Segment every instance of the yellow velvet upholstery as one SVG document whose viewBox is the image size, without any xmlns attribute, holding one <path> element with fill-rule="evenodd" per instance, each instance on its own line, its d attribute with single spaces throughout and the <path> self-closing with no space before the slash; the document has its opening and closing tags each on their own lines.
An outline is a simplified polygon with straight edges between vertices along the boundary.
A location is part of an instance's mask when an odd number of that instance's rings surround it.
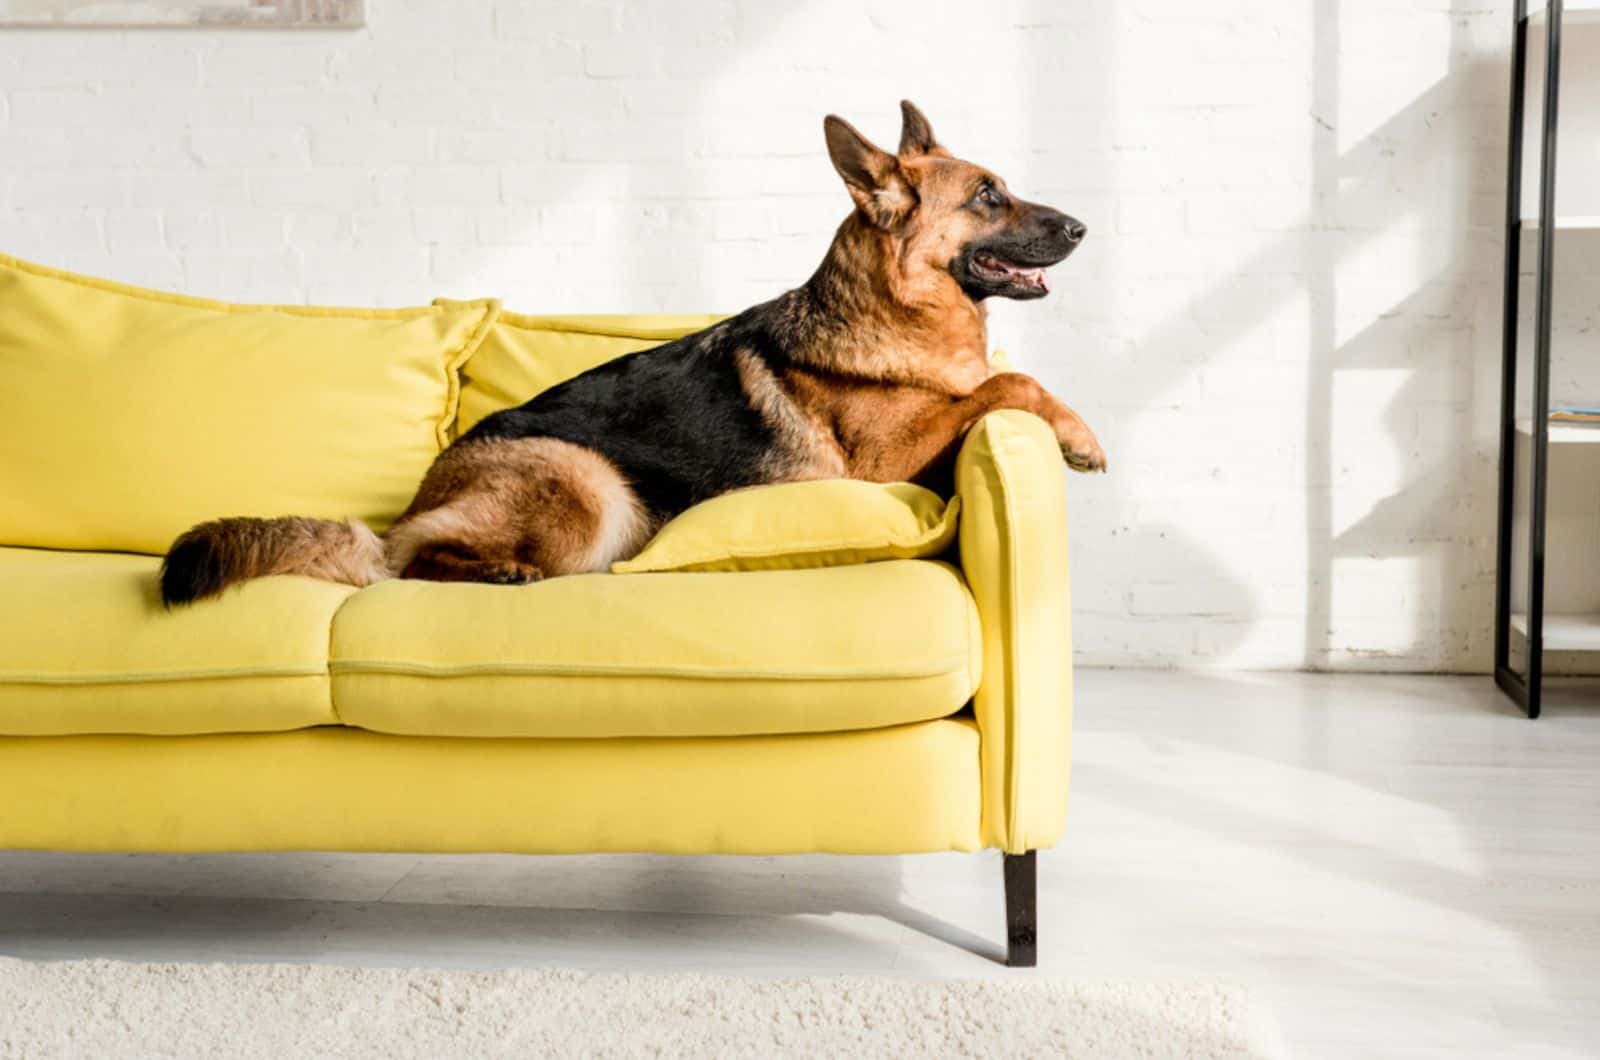
<svg viewBox="0 0 1600 1060">
<path fill-rule="evenodd" d="M 176 535 L 199 521 L 227 515 L 358 517 L 382 529 L 407 505 L 423 472 L 445 443 L 456 411 L 458 368 L 478 342 L 498 308 L 490 302 L 401 310 L 334 309 L 235 305 L 155 292 L 65 273 L 0 257 L 0 544 L 163 553 Z"/>
<path fill-rule="evenodd" d="M 349 599 L 334 619 L 331 652 L 336 710 L 345 724 L 396 734 L 497 737 L 584 737 L 766 734 L 873 728 L 946 716 L 962 708 L 978 684 L 979 630 L 970 597 L 958 571 L 926 560 L 798 571 L 575 576 L 520 587 L 393 581 L 371 587 Z"/>
<path fill-rule="evenodd" d="M 144 556 L 0 548 L 0 735 L 102 733 L 168 734 L 271 731 L 334 723 L 327 668 L 329 627 L 336 609 L 354 590 L 346 586 L 300 578 L 272 578 L 250 583 L 200 607 L 163 611 L 156 586 L 157 558 Z"/>
<path fill-rule="evenodd" d="M 723 318 L 715 315 L 619 315 L 529 316 L 506 312 L 500 314 L 463 369 L 463 382 L 457 433 L 464 433 L 490 413 L 522 404 L 556 384 L 624 354 L 657 346 L 707 327 Z M 468 304 L 440 298 L 435 304 L 453 309 Z"/>
<path fill-rule="evenodd" d="M 889 853 L 975 849 L 979 844 L 978 734 L 970 722 L 957 719 L 855 733 L 713 739 L 481 740 L 394 736 L 331 727 L 268 735 L 0 738 L 0 845 L 16 848 L 93 851 L 341 850 L 360 851 L 555 853 L 653 851 L 669 853 Z"/>
<path fill-rule="evenodd" d="M 252 850 L 297 849 L 550 852 L 649 850 L 686 853 L 901 852 L 998 847 L 1012 852 L 1051 846 L 1061 832 L 1066 799 L 1070 729 L 1070 657 L 1062 470 L 1050 430 L 1026 415 L 1001 412 L 979 423 L 958 460 L 961 562 L 976 602 L 984 658 L 972 722 L 962 717 L 851 732 L 759 736 L 487 739 L 392 735 L 332 726 L 277 733 L 176 736 L 0 736 L 0 846 L 68 850 Z M 925 561 L 892 561 L 852 568 L 740 574 L 672 574 L 592 579 L 619 586 L 674 581 L 804 579 L 812 591 L 783 593 L 824 625 L 844 620 L 849 608 L 830 608 L 816 595 L 835 575 L 911 569 L 955 580 L 951 570 Z M 531 615 L 498 601 L 494 607 L 451 605 L 447 611 L 502 648 Z M 385 585 L 348 596 L 336 625 L 383 592 L 414 589 L 481 590 L 489 598 L 517 599 L 523 588 Z M 8 703 L 7 713 L 62 711 L 53 688 L 32 686 Z M 27 563 L 103 560 L 133 573 L 152 571 L 148 559 L 39 554 Z M 234 597 L 243 610 L 252 591 L 280 592 L 318 585 L 302 579 L 268 579 Z M 473 629 L 452 631 L 455 620 L 428 629 L 448 643 L 431 658 L 449 657 Z M 118 639 L 117 628 L 88 623 L 74 645 Z M 353 703 L 366 694 L 381 709 L 384 689 L 351 689 Z M 260 628 L 281 632 L 289 621 L 267 611 Z M 403 647 L 426 663 L 431 657 L 418 637 Z M 814 644 L 820 660 L 836 647 L 825 639 Z M 107 685 L 117 700 L 140 687 Z M 899 586 L 924 604 L 938 596 Z M 99 665 L 123 667 L 144 650 Z M 472 720 L 470 696 L 456 701 Z M 450 686 L 462 677 L 432 677 Z"/>
<path fill-rule="evenodd" d="M 1072 698 L 1063 462 L 1049 428 L 1022 412 L 986 416 L 962 446 L 956 469 L 959 567 L 922 558 L 946 545 L 957 515 L 912 494 L 890 518 L 900 530 L 866 542 L 854 520 L 896 488 L 849 500 L 863 484 L 804 484 L 807 512 L 730 497 L 728 523 L 659 542 L 670 566 L 800 566 L 806 569 L 594 575 L 516 587 L 389 581 L 361 591 L 303 578 L 262 578 L 189 609 L 160 609 L 154 557 L 52 549 L 159 550 L 191 522 L 223 514 L 355 515 L 382 527 L 407 501 L 428 460 L 461 428 L 609 358 L 702 328 L 716 317 L 518 317 L 487 301 L 392 311 L 235 306 L 130 289 L 0 258 L 0 544 L 50 548 L 0 548 L 0 847 L 76 850 L 338 850 L 572 852 L 869 853 L 1050 847 L 1061 834 L 1066 806 Z M 775 526 L 803 539 L 774 545 Z"/>
<path fill-rule="evenodd" d="M 780 570 L 849 565 L 888 559 L 924 558 L 939 555 L 954 541 L 960 500 L 947 504 L 933 492 L 910 483 L 880 484 L 847 479 L 824 479 L 751 488 L 719 496 L 690 508 L 666 524 L 635 558 L 611 565 L 614 573 Z"/>
<path fill-rule="evenodd" d="M 1058 444 L 1044 421 L 1023 412 L 1003 411 L 984 417 L 966 439 L 957 461 L 957 489 L 964 502 L 959 538 L 963 568 L 977 604 L 983 629 L 984 679 L 975 696 L 975 712 L 982 736 L 983 843 L 1014 852 L 1053 846 L 1064 826 L 1070 757 L 1072 693 L 1071 635 L 1064 472 Z"/>
</svg>

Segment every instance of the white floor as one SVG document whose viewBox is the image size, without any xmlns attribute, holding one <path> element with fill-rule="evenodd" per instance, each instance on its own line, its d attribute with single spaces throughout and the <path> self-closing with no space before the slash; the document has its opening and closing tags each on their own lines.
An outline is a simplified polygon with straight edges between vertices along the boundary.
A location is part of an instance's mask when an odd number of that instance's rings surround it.
<svg viewBox="0 0 1600 1060">
<path fill-rule="evenodd" d="M 1600 1056 L 1600 690 L 1555 692 L 1540 722 L 1525 721 L 1480 678 L 1184 674 L 1093 670 L 1079 674 L 1073 812 L 1062 846 L 1041 856 L 1041 973 L 1073 977 L 1219 977 L 1258 986 L 1295 1057 Z M 1001 948 L 1000 863 L 995 855 L 891 858 L 439 857 L 321 855 L 121 856 L 0 853 L 0 955 L 40 958 L 290 961 L 481 967 L 516 965 L 647 971 L 683 969 L 767 976 L 841 972 L 925 976 L 1027 975 L 992 963 Z"/>
</svg>

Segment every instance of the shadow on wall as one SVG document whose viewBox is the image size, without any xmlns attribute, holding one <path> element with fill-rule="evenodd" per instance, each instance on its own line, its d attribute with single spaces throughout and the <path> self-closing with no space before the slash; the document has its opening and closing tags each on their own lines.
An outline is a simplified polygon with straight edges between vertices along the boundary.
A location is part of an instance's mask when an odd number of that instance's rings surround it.
<svg viewBox="0 0 1600 1060">
<path fill-rule="evenodd" d="M 1117 517 L 1133 543 L 1119 548 L 1130 580 L 1147 581 L 1146 568 L 1169 573 L 1173 597 L 1164 624 L 1141 617 L 1133 595 L 1081 601 L 1080 608 L 1127 604 L 1128 638 L 1170 635 L 1183 618 L 1195 618 L 1193 663 L 1222 662 L 1240 644 L 1248 661 L 1281 651 L 1271 631 L 1294 621 L 1303 628 L 1301 659 L 1309 669 L 1487 669 L 1490 642 L 1494 500 L 1493 396 L 1497 389 L 1497 322 L 1506 64 L 1479 59 L 1480 9 L 1456 0 L 1440 76 L 1401 108 L 1391 108 L 1371 87 L 1385 83 L 1369 37 L 1382 31 L 1393 59 L 1415 77 L 1415 47 L 1387 15 L 1334 0 L 1308 0 L 1306 40 L 1310 70 L 1305 206 L 1296 216 L 1240 195 L 1233 229 L 1277 229 L 1280 233 L 1131 342 L 1123 355 L 1138 363 L 1141 387 L 1112 419 L 1169 429 L 1163 457 L 1181 519 L 1144 518 L 1137 499 Z M 1239 576 L 1262 529 L 1304 536 L 1303 582 L 1283 585 L 1253 568 L 1248 589 Z M 1262 351 L 1228 397 L 1257 407 L 1213 410 L 1193 397 L 1196 379 L 1237 369 L 1214 361 L 1229 346 Z M 1298 428 L 1304 464 L 1299 470 L 1278 465 L 1273 437 Z M 1183 499 L 1209 490 L 1238 500 L 1231 528 L 1203 502 L 1186 505 Z M 1303 417 L 1260 397 L 1278 391 L 1303 396 Z M 1369 81 L 1346 79 L 1347 58 L 1359 56 Z M 1182 642 L 1169 639 L 1153 651 L 1185 658 Z M 1409 13 L 1437 27 L 1437 13 Z M 1108 444 L 1114 472 L 1120 446 Z"/>
<path fill-rule="evenodd" d="M 1014 367 L 1034 374 L 1085 415 L 1109 450 L 1110 478 L 1068 475 L 1069 507 L 1075 542 L 1098 537 L 1104 562 L 1085 567 L 1082 544 L 1075 545 L 1072 585 L 1077 656 L 1089 663 L 1163 667 L 1224 658 L 1239 645 L 1258 606 L 1248 587 L 1206 543 L 1210 535 L 1227 533 L 1227 522 L 1183 523 L 1169 510 L 1119 500 L 1118 472 L 1138 476 L 1145 470 L 1119 462 L 1118 436 L 1125 418 L 1120 407 L 1096 411 L 1096 395 L 1116 391 L 1130 361 L 1149 369 L 1172 350 L 1122 349 L 1115 336 L 1143 292 L 1130 292 L 1115 265 L 1116 202 L 1122 191 L 1119 159 L 1122 145 L 1139 134 L 1121 129 L 1112 72 L 1118 69 L 1118 39 L 1111 31 L 1126 14 L 1092 4 L 1074 8 L 1044 0 L 1031 0 L 1027 20 L 1040 25 L 1069 22 L 1056 33 L 1026 33 L 1018 64 L 1027 72 L 1026 121 L 1017 133 L 1030 157 L 1012 182 L 1023 195 L 1056 205 L 1086 220 L 1092 236 L 1059 272 L 1062 290 L 1040 304 L 993 306 L 990 319 L 1001 343 L 1012 341 Z M 1063 62 L 1061 34 L 1070 35 L 1075 52 L 1095 57 L 1092 63 Z M 979 161 L 986 161 L 989 147 L 979 144 Z"/>
<path fill-rule="evenodd" d="M 1357 144 L 1331 155 L 1328 135 L 1316 136 L 1317 168 L 1329 184 L 1325 201 L 1338 211 L 1389 191 L 1360 181 L 1346 191 L 1335 182 L 1372 171 L 1398 141 L 1418 152 L 1405 173 L 1404 209 L 1390 227 L 1420 234 L 1412 242 L 1417 289 L 1345 339 L 1336 289 L 1313 301 L 1319 344 L 1310 407 L 1337 410 L 1340 401 L 1388 400 L 1383 418 L 1395 460 L 1384 481 L 1353 489 L 1363 471 L 1342 458 L 1334 428 L 1323 439 L 1308 438 L 1308 476 L 1318 488 L 1308 529 L 1310 566 L 1307 658 L 1317 665 L 1386 669 L 1394 656 L 1436 658 L 1440 669 L 1487 669 L 1492 648 L 1493 562 L 1495 506 L 1493 400 L 1498 390 L 1498 305 L 1505 136 L 1504 99 L 1509 77 L 1508 61 L 1486 62 L 1475 51 L 1466 19 L 1453 18 L 1445 77 Z M 1337 57 L 1318 51 L 1318 108 L 1326 99 L 1337 116 L 1338 72 L 1324 73 Z M 1356 247 L 1350 264 L 1383 269 L 1384 255 Z M 1462 119 L 1455 129 L 1435 130 L 1441 112 L 1450 105 Z M 1465 179 L 1430 179 L 1455 167 L 1466 167 Z M 1340 15 L 1341 0 L 1318 0 L 1333 19 Z M 1453 0 L 1452 11 L 1461 15 L 1481 8 Z M 1365 512 L 1352 520 L 1344 508 Z"/>
</svg>

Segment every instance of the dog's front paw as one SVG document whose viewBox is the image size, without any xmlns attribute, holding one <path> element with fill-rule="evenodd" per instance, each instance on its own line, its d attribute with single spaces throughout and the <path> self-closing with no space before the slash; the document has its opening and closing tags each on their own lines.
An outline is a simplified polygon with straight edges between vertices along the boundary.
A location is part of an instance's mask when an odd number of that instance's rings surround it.
<svg viewBox="0 0 1600 1060">
<path fill-rule="evenodd" d="M 1094 434 L 1079 421 L 1072 430 L 1058 434 L 1064 461 L 1075 471 L 1085 473 L 1107 471 L 1107 459 L 1101 446 Z"/>
<path fill-rule="evenodd" d="M 543 573 L 540 568 L 524 563 L 510 561 L 486 565 L 480 573 L 478 580 L 488 584 L 505 585 L 526 585 L 543 580 Z"/>
</svg>

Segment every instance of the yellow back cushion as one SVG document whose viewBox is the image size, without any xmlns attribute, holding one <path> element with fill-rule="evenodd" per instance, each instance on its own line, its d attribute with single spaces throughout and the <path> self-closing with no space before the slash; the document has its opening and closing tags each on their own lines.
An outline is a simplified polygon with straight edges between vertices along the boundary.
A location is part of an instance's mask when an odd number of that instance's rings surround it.
<svg viewBox="0 0 1600 1060">
<path fill-rule="evenodd" d="M 457 434 L 464 433 L 489 414 L 525 403 L 544 390 L 618 356 L 657 346 L 712 325 L 723 317 L 716 315 L 636 315 L 528 316 L 502 312 L 464 368 Z M 463 304 L 441 298 L 434 304 L 451 308 Z"/>
<path fill-rule="evenodd" d="M 447 442 L 458 399 L 457 371 L 492 323 L 499 305 L 489 301 L 397 310 L 246 306 L 158 293 L 0 258 L 0 544 L 160 553 L 192 523 L 227 515 L 357 517 L 383 529 L 406 506 L 429 463 Z"/>
</svg>

